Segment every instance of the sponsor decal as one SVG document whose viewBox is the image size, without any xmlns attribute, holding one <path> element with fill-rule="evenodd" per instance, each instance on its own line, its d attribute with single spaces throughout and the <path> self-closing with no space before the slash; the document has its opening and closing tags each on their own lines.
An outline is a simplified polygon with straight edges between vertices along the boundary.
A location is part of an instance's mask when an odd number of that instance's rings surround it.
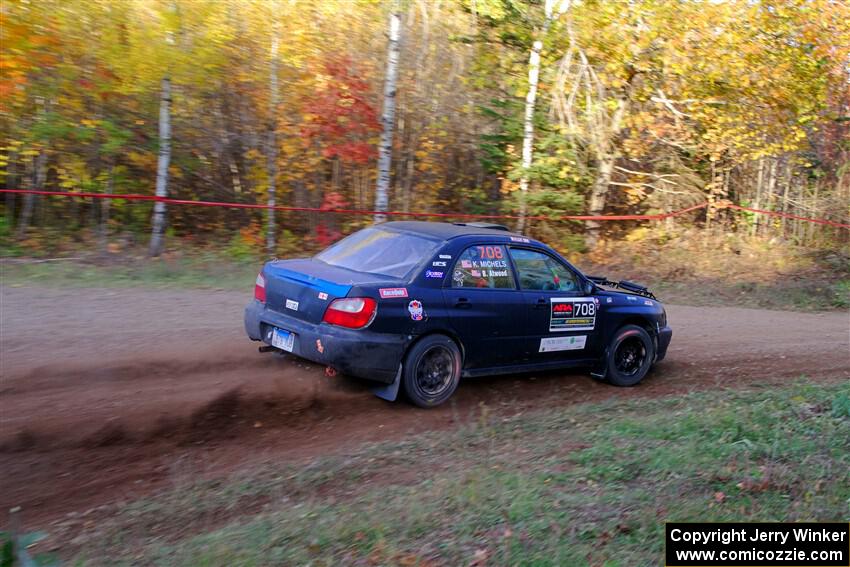
<svg viewBox="0 0 850 567">
<path fill-rule="evenodd" d="M 424 313 L 422 302 L 414 299 L 408 303 L 408 311 L 412 320 L 415 321 L 420 321 L 423 319 Z"/>
<path fill-rule="evenodd" d="M 426 270 L 425 275 L 426 278 L 443 278 L 444 274 L 444 272 L 442 271 L 438 271 Z"/>
<path fill-rule="evenodd" d="M 321 339 L 317 339 L 316 342 L 316 348 L 319 353 L 322 354 L 324 353 L 324 347 L 321 341 Z"/>
<path fill-rule="evenodd" d="M 539 352 L 547 352 L 573 350 L 579 350 L 585 348 L 587 336 L 585 335 L 578 336 L 546 338 L 541 339 L 540 343 Z"/>
<path fill-rule="evenodd" d="M 592 298 L 551 298 L 550 311 L 550 332 L 594 330 L 597 308 Z"/>
<path fill-rule="evenodd" d="M 432 264 L 432 266 L 437 267 L 446 267 L 447 263 L 448 262 L 442 261 L 433 261 Z"/>
<path fill-rule="evenodd" d="M 531 241 L 527 238 L 521 237 L 515 237 L 513 236 L 509 238 L 514 242 L 528 243 Z"/>
<path fill-rule="evenodd" d="M 612 303 L 613 301 L 614 300 L 610 297 L 607 297 L 606 299 L 606 303 Z"/>
<path fill-rule="evenodd" d="M 467 262 L 468 265 L 461 264 L 461 268 L 469 269 L 480 268 L 507 268 L 507 263 L 504 261 L 489 261 L 483 260 L 475 261 Z"/>
<path fill-rule="evenodd" d="M 328 298 L 328 294 L 325 292 L 319 292 L 318 294 L 318 298 L 321 300 L 327 300 Z"/>
<path fill-rule="evenodd" d="M 652 306 L 654 305 L 652 301 L 647 299 L 648 300 L 644 300 L 644 305 Z"/>
<path fill-rule="evenodd" d="M 512 280 L 512 276 L 505 246 L 500 245 L 496 246 L 471 246 L 464 251 L 454 268 L 462 272 L 462 279 L 457 279 L 457 275 L 453 275 L 453 279 L 460 286 L 490 287 L 494 280 Z M 492 278 L 489 282 L 486 278 Z"/>
<path fill-rule="evenodd" d="M 637 300 L 637 298 L 636 297 L 631 295 L 627 295 L 627 300 L 631 302 L 636 302 Z"/>
<path fill-rule="evenodd" d="M 286 299 L 285 306 L 288 310 L 289 309 L 293 310 L 298 312 L 299 302 L 290 299 Z"/>
<path fill-rule="evenodd" d="M 499 261 L 481 260 L 479 261 L 475 261 L 467 262 L 468 265 L 464 265 L 464 262 L 461 263 L 461 268 L 469 269 L 480 268 L 500 268 L 507 269 L 507 262 L 503 260 Z"/>
<path fill-rule="evenodd" d="M 379 293 L 380 297 L 385 299 L 398 298 L 408 298 L 408 293 L 406 288 L 380 288 Z"/>
<path fill-rule="evenodd" d="M 449 260 L 453 257 L 450 255 L 444 254 L 440 254 L 439 257 L 440 259 Z"/>
</svg>

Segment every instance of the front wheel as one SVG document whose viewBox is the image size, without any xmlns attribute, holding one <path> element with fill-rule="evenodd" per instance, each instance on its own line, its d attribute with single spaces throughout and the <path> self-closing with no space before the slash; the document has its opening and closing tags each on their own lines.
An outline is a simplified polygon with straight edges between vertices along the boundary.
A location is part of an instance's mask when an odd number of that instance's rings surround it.
<svg viewBox="0 0 850 567">
<path fill-rule="evenodd" d="M 415 405 L 425 408 L 434 407 L 444 402 L 453 394 L 459 383 L 461 371 L 461 356 L 459 348 L 452 339 L 443 335 L 430 335 L 415 344 L 406 355 L 403 367 L 402 383 L 407 396 Z"/>
<path fill-rule="evenodd" d="M 646 375 L 654 360 L 655 352 L 653 340 L 646 330 L 636 325 L 625 325 L 616 332 L 608 350 L 607 358 L 607 381 L 618 386 L 633 386 L 639 383 Z"/>
</svg>

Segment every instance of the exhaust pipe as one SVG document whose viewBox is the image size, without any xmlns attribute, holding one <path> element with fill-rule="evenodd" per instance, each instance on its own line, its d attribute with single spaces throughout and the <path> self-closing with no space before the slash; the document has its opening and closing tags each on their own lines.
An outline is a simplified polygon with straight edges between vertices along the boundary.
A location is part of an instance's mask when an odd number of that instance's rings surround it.
<svg viewBox="0 0 850 567">
<path fill-rule="evenodd" d="M 272 352 L 281 350 L 277 348 L 269 345 L 263 345 L 258 347 L 258 352 L 263 353 Z"/>
</svg>

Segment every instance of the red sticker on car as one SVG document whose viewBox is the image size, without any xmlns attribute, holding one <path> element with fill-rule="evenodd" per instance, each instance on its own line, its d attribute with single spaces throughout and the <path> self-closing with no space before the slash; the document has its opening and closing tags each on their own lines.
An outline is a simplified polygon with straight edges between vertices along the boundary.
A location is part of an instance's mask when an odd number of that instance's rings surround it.
<svg viewBox="0 0 850 567">
<path fill-rule="evenodd" d="M 392 298 L 408 298 L 408 293 L 406 288 L 380 288 L 379 293 L 381 298 L 389 299 Z"/>
</svg>

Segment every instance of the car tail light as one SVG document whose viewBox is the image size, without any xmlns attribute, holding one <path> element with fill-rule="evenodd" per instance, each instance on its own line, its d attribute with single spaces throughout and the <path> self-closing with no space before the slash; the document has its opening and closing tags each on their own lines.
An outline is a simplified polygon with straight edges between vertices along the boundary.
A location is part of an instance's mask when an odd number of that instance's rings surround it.
<svg viewBox="0 0 850 567">
<path fill-rule="evenodd" d="M 365 327 L 369 325 L 375 316 L 377 309 L 377 304 L 375 300 L 370 298 L 341 298 L 333 301 L 326 310 L 323 319 L 324 322 L 331 324 L 349 328 L 357 329 Z"/>
<path fill-rule="evenodd" d="M 255 283 L 254 294 L 254 298 L 262 303 L 266 303 L 266 298 L 265 281 L 264 277 L 261 273 L 257 275 Z"/>
</svg>

